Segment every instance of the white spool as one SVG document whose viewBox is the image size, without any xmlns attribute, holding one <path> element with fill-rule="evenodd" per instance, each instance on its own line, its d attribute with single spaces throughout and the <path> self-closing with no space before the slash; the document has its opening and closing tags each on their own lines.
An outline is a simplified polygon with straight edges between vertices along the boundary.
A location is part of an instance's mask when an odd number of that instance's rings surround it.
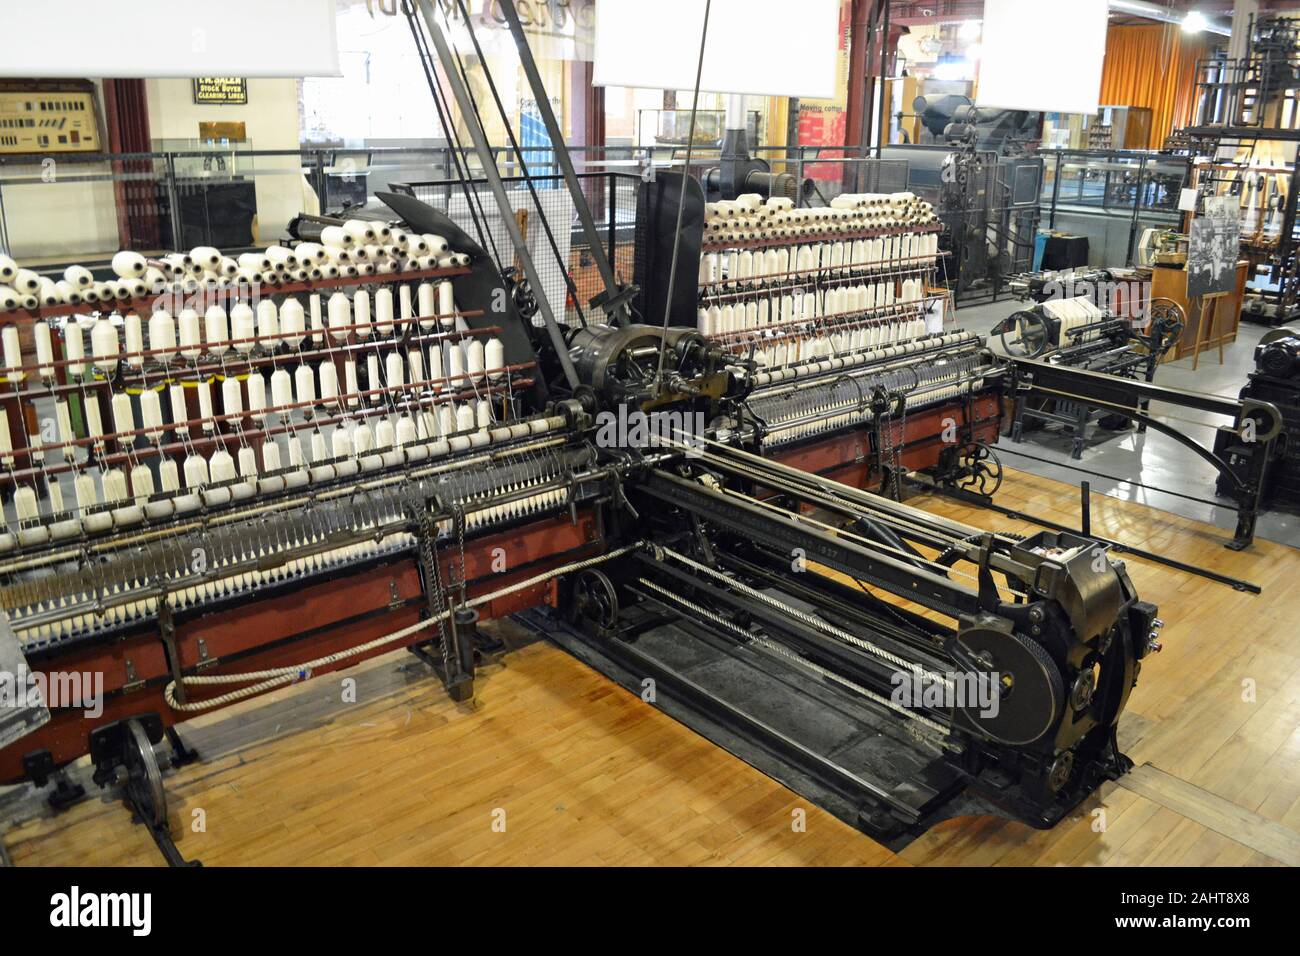
<svg viewBox="0 0 1300 956">
<path fill-rule="evenodd" d="M 138 464 L 131 469 L 130 478 L 131 492 L 137 505 L 143 505 L 147 499 L 155 493 L 155 485 L 151 469 L 146 464 Z"/>
<path fill-rule="evenodd" d="M 420 318 L 419 326 L 426 331 L 432 329 L 437 322 L 435 317 L 437 310 L 437 297 L 433 285 L 426 282 L 419 285 L 417 292 L 417 305 Z"/>
<path fill-rule="evenodd" d="M 179 478 L 179 469 L 175 460 L 171 458 L 163 458 L 159 465 L 159 477 L 162 490 L 166 493 L 174 493 L 180 489 Z"/>
<path fill-rule="evenodd" d="M 355 408 L 360 404 L 357 395 L 359 388 L 357 362 L 353 359 L 347 359 L 344 363 L 344 389 L 348 396 L 347 401 L 348 408 Z"/>
<path fill-rule="evenodd" d="M 356 331 L 358 338 L 363 339 L 369 338 L 372 332 L 371 325 L 371 306 L 369 294 L 366 290 L 358 290 L 353 296 L 353 324 L 357 326 Z"/>
<path fill-rule="evenodd" d="M 351 304 L 346 294 L 342 292 L 334 292 L 328 301 L 328 319 L 332 338 L 339 343 L 348 337 L 349 331 L 347 327 L 352 325 Z"/>
<path fill-rule="evenodd" d="M 272 373 L 271 382 L 272 407 L 280 408 L 293 404 L 293 383 L 289 372 L 283 369 L 277 369 Z"/>
<path fill-rule="evenodd" d="M 143 256 L 131 251 L 123 250 L 112 256 L 111 267 L 117 276 L 126 279 L 143 277 L 147 267 L 147 263 Z"/>
<path fill-rule="evenodd" d="M 316 399 L 315 388 L 315 375 L 311 366 L 304 363 L 295 370 L 294 377 L 294 390 L 296 401 L 303 404 L 314 403 Z"/>
<path fill-rule="evenodd" d="M 99 368 L 106 371 L 111 371 L 116 367 L 119 354 L 119 343 L 117 330 L 106 316 L 102 315 L 94 323 L 91 330 L 92 353 L 95 360 L 94 364 Z"/>
<path fill-rule="evenodd" d="M 175 433 L 179 436 L 189 436 L 189 427 L 185 423 L 188 418 L 186 395 L 184 387 L 177 382 L 169 387 L 169 402 Z"/>
<path fill-rule="evenodd" d="M 186 308 L 181 311 L 178 322 L 179 328 L 179 336 L 182 357 L 192 360 L 197 359 L 202 353 L 201 325 L 199 316 L 195 310 Z"/>
<path fill-rule="evenodd" d="M 256 343 L 252 341 L 239 341 L 254 338 L 256 334 L 256 318 L 252 308 L 244 302 L 239 302 L 230 311 L 229 316 L 232 338 L 235 342 L 234 348 L 241 354 L 249 354 L 253 349 Z"/>
<path fill-rule="evenodd" d="M 73 286 L 82 290 L 90 288 L 94 285 L 94 278 L 92 273 L 84 267 L 77 265 L 67 267 L 64 271 L 63 278 Z M 13 277 L 9 276 L 3 281 L 11 281 Z"/>
<path fill-rule="evenodd" d="M 332 360 L 326 360 L 320 364 L 318 371 L 319 383 L 319 396 L 324 403 L 337 405 L 337 400 L 339 392 L 339 386 L 337 370 Z"/>
<path fill-rule="evenodd" d="M 228 317 L 225 309 L 219 305 L 212 305 L 205 311 L 204 320 L 205 339 L 209 351 L 216 355 L 222 355 L 229 350 L 229 338 Z"/>
<path fill-rule="evenodd" d="M 282 469 L 282 459 L 279 445 L 273 440 L 268 440 L 263 445 L 261 450 L 262 454 L 262 467 L 264 472 L 274 472 Z"/>
<path fill-rule="evenodd" d="M 99 503 L 98 491 L 94 476 L 86 472 L 80 472 L 74 480 L 74 490 L 78 508 L 83 514 L 90 508 Z"/>
<path fill-rule="evenodd" d="M 494 381 L 502 379 L 506 373 L 502 370 L 505 364 L 504 347 L 500 340 L 492 337 L 485 345 L 484 364 L 489 373 L 489 378 Z"/>
<path fill-rule="evenodd" d="M 297 348 L 303 343 L 305 327 L 305 315 L 301 304 L 297 299 L 289 298 L 284 301 L 279 309 L 280 330 L 286 343 L 291 347 Z"/>
<path fill-rule="evenodd" d="M 196 384 L 196 390 L 199 406 L 200 427 L 205 432 L 211 432 L 215 430 L 215 423 L 211 420 L 214 416 L 211 381 L 200 379 Z"/>
<path fill-rule="evenodd" d="M 222 386 L 222 409 L 223 415 L 242 415 L 243 411 L 242 398 L 242 387 L 240 381 L 232 376 L 224 379 Z M 239 418 L 230 421 L 231 425 L 240 424 Z"/>
<path fill-rule="evenodd" d="M 34 521 L 40 517 L 36 493 L 30 486 L 22 485 L 15 491 L 14 500 L 14 505 L 17 519 L 21 522 Z"/>
<path fill-rule="evenodd" d="M 435 390 L 442 391 L 447 388 L 447 383 L 439 381 L 444 378 L 442 344 L 435 342 L 428 347 L 428 378 L 433 381 Z"/>
<path fill-rule="evenodd" d="M 410 320 L 414 315 L 411 287 L 407 284 L 404 284 L 399 287 L 399 318 L 403 320 Z"/>
<path fill-rule="evenodd" d="M 454 430 L 458 432 L 472 431 L 476 426 L 476 417 L 474 407 L 469 403 L 463 403 L 456 410 L 455 426 Z"/>
<path fill-rule="evenodd" d="M 221 253 L 217 248 L 209 246 L 199 246 L 191 249 L 189 256 L 193 262 L 209 270 L 218 271 L 223 257 Z"/>
<path fill-rule="evenodd" d="M 375 326 L 379 335 L 390 335 L 393 331 L 393 295 L 389 288 L 385 287 L 378 290 L 375 294 L 374 306 Z"/>
<path fill-rule="evenodd" d="M 324 343 L 321 302 L 320 295 L 314 293 L 309 298 L 309 310 L 311 335 L 312 343 L 318 346 Z"/>
<path fill-rule="evenodd" d="M 400 388 L 404 383 L 404 368 L 402 356 L 398 351 L 392 351 L 385 358 L 385 384 L 390 388 Z"/>
<path fill-rule="evenodd" d="M 163 436 L 163 419 L 159 392 L 150 388 L 142 391 L 140 395 L 140 404 L 141 416 L 144 428 L 148 429 L 145 434 L 150 441 L 157 441 Z"/>
<path fill-rule="evenodd" d="M 321 238 L 322 245 L 328 254 L 329 249 L 349 249 L 356 244 L 355 238 L 340 226 L 327 226 L 322 229 Z"/>
<path fill-rule="evenodd" d="M 3 343 L 3 350 L 7 379 L 12 382 L 22 382 L 26 375 L 22 370 L 21 342 L 17 326 L 9 325 L 4 327 L 0 337 Z"/>
<path fill-rule="evenodd" d="M 464 375 L 465 368 L 464 353 L 459 343 L 449 343 L 447 350 L 446 363 L 446 372 L 451 388 L 459 387 L 465 382 Z"/>
<path fill-rule="evenodd" d="M 378 237 L 370 223 L 359 219 L 349 219 L 344 222 L 342 228 L 354 240 L 353 244 L 374 243 Z"/>
<path fill-rule="evenodd" d="M 485 370 L 485 347 L 483 341 L 476 338 L 470 340 L 466 347 L 466 358 L 467 370 L 472 381 L 483 381 Z"/>
<path fill-rule="evenodd" d="M 210 478 L 213 483 L 220 483 L 234 481 L 238 476 L 236 467 L 233 457 L 223 449 L 219 449 L 212 454 L 210 462 Z"/>
<path fill-rule="evenodd" d="M 250 446 L 242 446 L 238 451 L 237 459 L 240 478 L 256 478 L 258 475 L 258 469 L 255 452 Z"/>
<path fill-rule="evenodd" d="M 266 414 L 258 414 L 267 406 L 266 381 L 258 371 L 254 371 L 247 377 L 248 407 L 254 418 L 260 424 L 264 424 L 266 420 Z"/>
<path fill-rule="evenodd" d="M 33 334 L 39 374 L 44 378 L 49 378 L 54 375 L 53 360 L 52 334 L 49 324 L 44 321 L 38 321 L 33 324 Z"/>
<path fill-rule="evenodd" d="M 209 482 L 209 470 L 207 461 L 200 455 L 191 453 L 185 459 L 183 469 L 186 488 L 195 489 L 205 487 Z"/>
<path fill-rule="evenodd" d="M 264 349 L 273 350 L 280 345 L 280 323 L 279 314 L 275 303 L 272 299 L 266 298 L 259 301 L 256 311 L 256 324 L 259 340 L 258 344 Z"/>
<path fill-rule="evenodd" d="M 114 428 L 115 432 L 122 436 L 118 440 L 128 445 L 134 444 L 134 437 L 122 434 L 137 430 L 137 426 L 135 420 L 133 406 L 129 395 L 119 392 L 112 396 L 110 404 Z"/>
<path fill-rule="evenodd" d="M 176 352 L 176 324 L 170 313 L 163 309 L 159 309 L 150 316 L 148 327 L 148 336 L 150 350 L 155 352 L 154 359 L 162 363 L 167 363 L 174 359 Z"/>
<path fill-rule="evenodd" d="M 451 281 L 444 280 L 438 284 L 438 312 L 441 324 L 446 329 L 453 329 L 456 325 L 456 314 L 457 310 L 454 298 L 454 291 Z"/>
<path fill-rule="evenodd" d="M 371 404 L 381 404 L 384 400 L 384 393 L 375 390 L 381 387 L 379 367 L 379 358 L 376 353 L 372 353 L 367 356 L 367 391 L 372 392 L 368 399 Z"/>
</svg>

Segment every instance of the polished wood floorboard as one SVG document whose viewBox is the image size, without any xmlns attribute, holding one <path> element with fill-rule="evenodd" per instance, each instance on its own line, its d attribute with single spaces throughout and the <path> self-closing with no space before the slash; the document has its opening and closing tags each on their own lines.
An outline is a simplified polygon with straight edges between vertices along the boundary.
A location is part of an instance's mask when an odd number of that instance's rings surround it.
<svg viewBox="0 0 1300 956">
<path fill-rule="evenodd" d="M 969 817 L 944 822 L 895 855 L 547 644 L 525 645 L 482 673 L 472 706 L 450 703 L 424 665 L 402 652 L 190 722 L 183 730 L 205 759 L 164 776 L 181 851 L 210 865 L 502 864 L 979 865 L 1281 865 L 1292 860 L 1300 817 L 1300 552 L 1261 540 L 1246 554 L 1224 549 L 1225 532 L 1138 505 L 1097 497 L 1092 506 L 1096 532 L 1257 582 L 1265 589 L 1258 597 L 1135 559 L 1127 561 L 1139 594 L 1160 606 L 1165 648 L 1148 659 L 1121 725 L 1123 746 L 1136 763 L 1152 768 L 1130 786 L 1111 782 L 1050 832 L 995 818 Z M 99 794 L 55 818 L 29 792 L 16 789 L 0 794 L 0 828 L 15 865 L 161 863 L 150 838 L 110 796 Z M 1076 489 L 1023 473 L 1009 473 L 999 503 L 1068 522 L 1078 517 Z M 929 496 L 914 503 L 975 525 L 1024 532 L 1032 525 Z M 342 676 L 356 681 L 355 703 L 343 701 Z"/>
</svg>

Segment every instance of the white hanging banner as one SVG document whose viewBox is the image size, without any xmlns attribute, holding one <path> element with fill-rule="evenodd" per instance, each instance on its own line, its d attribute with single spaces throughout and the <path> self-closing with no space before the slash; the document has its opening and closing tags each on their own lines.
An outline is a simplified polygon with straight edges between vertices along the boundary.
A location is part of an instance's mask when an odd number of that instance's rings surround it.
<svg viewBox="0 0 1300 956">
<path fill-rule="evenodd" d="M 1094 114 L 1098 108 L 1108 22 L 1108 0 L 985 0 L 976 107 L 1052 112 Z"/>
<path fill-rule="evenodd" d="M 700 89 L 711 92 L 832 99 L 836 94 L 838 58 L 840 0 L 801 0 L 793 5 L 786 0 L 712 0 Z M 705 7 L 701 0 L 599 0 L 596 9 L 593 85 L 690 91 L 695 85 Z"/>
<path fill-rule="evenodd" d="M 264 77 L 340 76 L 334 0 L 222 0 L 218 3 L 189 0 L 134 0 L 120 5 L 97 0 L 58 0 L 54 2 L 6 3 L 4 11 L 5 53 L 0 59 L 0 77 L 155 78 L 221 76 Z"/>
</svg>

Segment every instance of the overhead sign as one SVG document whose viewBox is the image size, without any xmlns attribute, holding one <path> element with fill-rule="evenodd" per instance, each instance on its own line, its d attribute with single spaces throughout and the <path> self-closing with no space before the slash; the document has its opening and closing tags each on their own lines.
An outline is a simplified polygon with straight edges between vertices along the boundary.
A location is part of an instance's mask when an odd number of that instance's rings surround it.
<svg viewBox="0 0 1300 956">
<path fill-rule="evenodd" d="M 976 107 L 1033 111 L 1094 114 L 1098 109 L 1109 12 L 1108 0 L 1070 0 L 1069 4 L 1039 0 L 985 0 Z"/>
<path fill-rule="evenodd" d="M 44 77 L 163 78 L 196 77 L 221 71 L 248 77 L 340 76 L 334 0 L 223 0 L 217 4 L 195 0 L 133 0 L 128 4 L 112 4 L 97 0 L 61 0 L 57 2 L 12 2 L 3 5 L 4 56 L 0 57 L 0 77 Z M 123 55 L 122 42 L 136 43 L 134 55 Z"/>
<path fill-rule="evenodd" d="M 193 81 L 193 95 L 195 104 L 242 105 L 248 102 L 247 80 L 239 77 L 195 77 Z"/>
<path fill-rule="evenodd" d="M 841 0 L 800 0 L 795 10 L 786 0 L 711 0 L 700 89 L 711 92 L 830 99 L 836 95 Z M 600 0 L 595 9 L 595 51 L 593 85 L 692 90 L 695 84 L 706 5 L 698 0 L 655 0 L 651 11 L 642 0 Z"/>
</svg>

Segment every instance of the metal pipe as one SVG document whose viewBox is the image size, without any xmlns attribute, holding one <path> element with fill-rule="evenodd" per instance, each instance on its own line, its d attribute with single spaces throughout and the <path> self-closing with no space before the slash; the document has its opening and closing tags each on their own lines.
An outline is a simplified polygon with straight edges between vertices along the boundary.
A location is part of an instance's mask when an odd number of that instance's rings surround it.
<svg viewBox="0 0 1300 956">
<path fill-rule="evenodd" d="M 1109 8 L 1111 12 L 1121 13 L 1170 24 L 1183 25 L 1186 14 L 1142 0 L 1109 0 Z M 1231 27 L 1207 16 L 1205 31 L 1222 36 L 1231 36 L 1232 32 Z"/>
</svg>

